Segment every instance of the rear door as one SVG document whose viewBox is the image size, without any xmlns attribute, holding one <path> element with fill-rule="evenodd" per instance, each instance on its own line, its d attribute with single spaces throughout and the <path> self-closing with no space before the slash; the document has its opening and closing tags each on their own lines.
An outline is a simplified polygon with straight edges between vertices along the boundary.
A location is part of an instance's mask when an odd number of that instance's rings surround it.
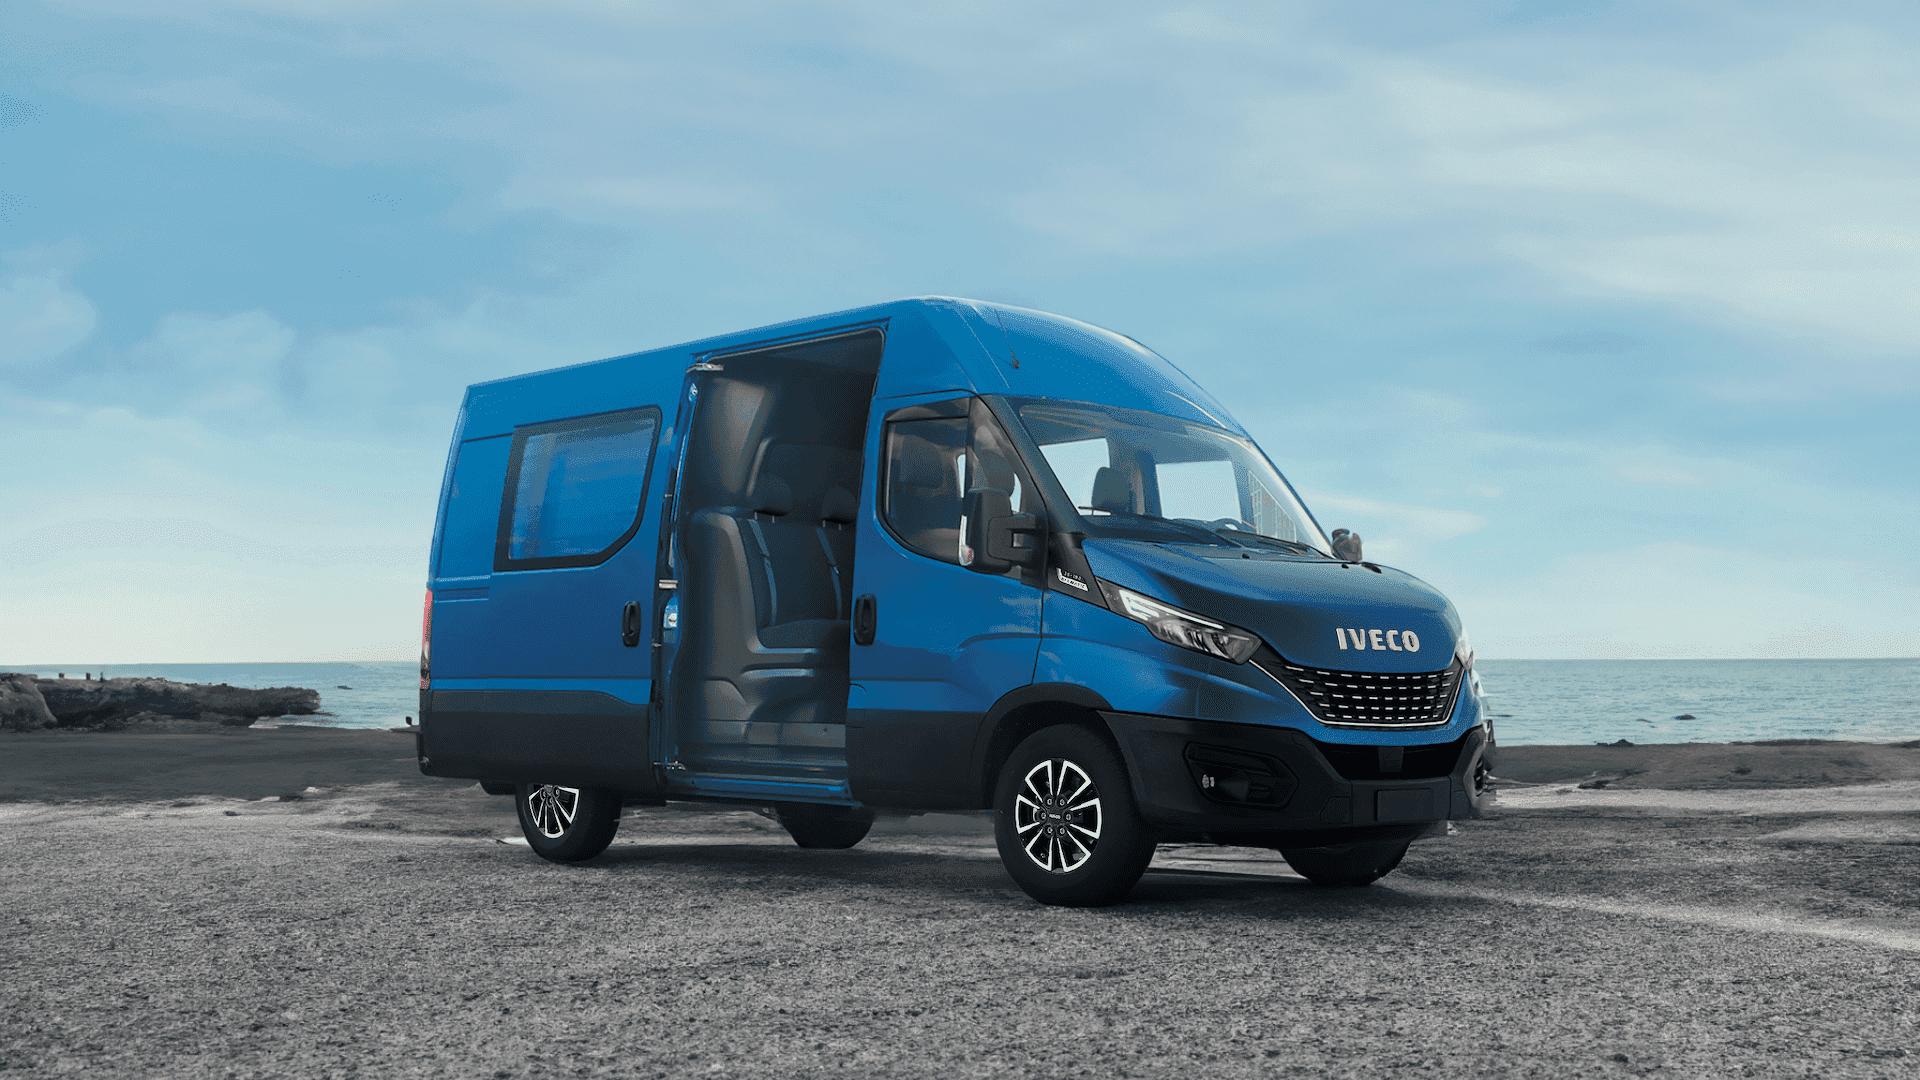
<svg viewBox="0 0 1920 1080">
<path fill-rule="evenodd" d="M 984 713 L 1004 694 L 1031 682 L 1040 638 L 1041 595 L 1034 572 L 1014 567 L 1000 574 L 973 570 L 964 540 L 964 494 L 973 487 L 1006 489 L 1017 512 L 1039 514 L 1038 497 L 1003 431 L 979 399 L 945 394 L 876 402 L 857 539 L 854 627 L 847 737 L 849 775 L 854 795 L 869 804 L 914 807 L 966 806 L 972 801 L 971 755 Z"/>
</svg>

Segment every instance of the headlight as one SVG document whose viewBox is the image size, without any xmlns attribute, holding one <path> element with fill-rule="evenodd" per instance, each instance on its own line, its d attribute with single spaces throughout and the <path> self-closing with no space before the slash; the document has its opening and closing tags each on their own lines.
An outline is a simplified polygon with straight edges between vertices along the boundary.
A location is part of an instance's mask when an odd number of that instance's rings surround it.
<svg viewBox="0 0 1920 1080">
<path fill-rule="evenodd" d="M 1468 687 L 1476 698 L 1483 698 L 1484 694 L 1480 678 L 1474 666 L 1475 654 L 1470 642 L 1469 636 L 1463 627 L 1457 641 L 1455 651 L 1455 658 L 1462 666 L 1463 677 Z"/>
<path fill-rule="evenodd" d="M 1163 603 L 1100 579 L 1100 585 L 1112 609 L 1145 625 L 1155 637 L 1170 644 L 1220 658 L 1235 664 L 1243 664 L 1259 649 L 1260 641 L 1256 635 L 1242 629 L 1211 620 L 1192 612 Z"/>
</svg>

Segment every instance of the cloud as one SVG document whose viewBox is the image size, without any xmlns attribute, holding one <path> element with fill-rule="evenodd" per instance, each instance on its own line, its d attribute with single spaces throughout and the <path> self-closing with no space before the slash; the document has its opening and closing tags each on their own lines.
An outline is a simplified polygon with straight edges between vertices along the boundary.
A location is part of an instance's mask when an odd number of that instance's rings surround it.
<svg viewBox="0 0 1920 1080">
<path fill-rule="evenodd" d="M 1432 545 L 1476 532 L 1490 524 L 1484 516 L 1468 511 L 1436 507 L 1398 504 L 1369 498 L 1303 488 L 1299 492 L 1325 529 L 1348 528 L 1362 536 L 1369 559 L 1400 562 L 1415 558 Z"/>
<path fill-rule="evenodd" d="M 1920 213 L 1909 191 L 1920 133 L 1920 77 L 1900 58 L 1911 54 L 1914 27 L 1896 23 L 1868 29 L 1838 25 L 1824 16 L 1776 20 L 1748 49 L 1702 64 L 1695 54 L 1630 56 L 1586 42 L 1593 57 L 1548 73 L 1542 65 L 1471 69 L 1458 63 L 1410 64 L 1387 84 L 1410 134 L 1420 141 L 1421 179 L 1468 192 L 1517 200 L 1493 232 L 1496 245 L 1567 279 L 1622 293 L 1715 307 L 1764 323 L 1810 326 L 1900 348 L 1920 347 Z M 1546 56 L 1565 53 L 1576 39 L 1530 41 Z"/>
<path fill-rule="evenodd" d="M 1668 464 L 1649 455 L 1618 460 L 1614 465 L 1612 471 L 1614 475 L 1631 483 L 1638 484 L 1696 486 L 1703 482 L 1701 477 L 1694 472 Z"/>
<path fill-rule="evenodd" d="M 99 313 L 92 300 L 71 286 L 66 272 L 46 271 L 37 273 L 15 274 L 0 281 L 0 365 L 30 365 L 52 361 L 91 339 L 98 325 Z"/>
<path fill-rule="evenodd" d="M 177 403 L 185 413 L 262 418 L 282 411 L 282 365 L 294 344 L 295 332 L 265 312 L 255 310 L 220 317 L 201 313 L 175 313 L 162 318 L 149 338 L 130 349 L 129 360 L 139 381 Z"/>
</svg>

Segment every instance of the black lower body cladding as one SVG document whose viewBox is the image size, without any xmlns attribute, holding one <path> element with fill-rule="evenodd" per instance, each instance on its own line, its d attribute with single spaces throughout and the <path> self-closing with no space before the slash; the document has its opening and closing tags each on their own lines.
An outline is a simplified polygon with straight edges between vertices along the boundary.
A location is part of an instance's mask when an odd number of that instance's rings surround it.
<svg viewBox="0 0 1920 1080">
<path fill-rule="evenodd" d="M 1332 843 L 1368 835 L 1415 834 L 1435 822 L 1478 816 L 1482 798 L 1474 779 L 1487 745 L 1485 730 L 1476 727 L 1450 745 L 1453 764 L 1445 776 L 1348 779 L 1310 737 L 1292 729 L 1104 711 L 1101 715 L 1123 749 L 1140 812 L 1150 824 L 1170 833 L 1207 835 L 1217 841 L 1268 846 Z M 1215 772 L 1227 779 L 1207 788 Z M 1249 790 L 1258 800 L 1237 802 Z"/>
<path fill-rule="evenodd" d="M 658 796 L 649 756 L 649 710 L 600 693 L 543 691 L 440 691 L 423 692 L 417 744 L 421 771 L 428 775 L 477 779 L 498 784 L 534 783 L 611 789 L 636 800 Z"/>
</svg>

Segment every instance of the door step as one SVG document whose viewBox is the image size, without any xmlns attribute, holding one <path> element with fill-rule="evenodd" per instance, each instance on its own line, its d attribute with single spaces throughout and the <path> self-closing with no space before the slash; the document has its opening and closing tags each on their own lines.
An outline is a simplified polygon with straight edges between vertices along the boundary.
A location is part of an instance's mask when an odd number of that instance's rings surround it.
<svg viewBox="0 0 1920 1080">
<path fill-rule="evenodd" d="M 668 774 L 667 794 L 735 798 L 763 798 L 773 801 L 796 801 L 860 805 L 851 795 L 846 779 L 814 780 L 795 778 L 772 778 L 761 776 L 676 771 Z"/>
</svg>

